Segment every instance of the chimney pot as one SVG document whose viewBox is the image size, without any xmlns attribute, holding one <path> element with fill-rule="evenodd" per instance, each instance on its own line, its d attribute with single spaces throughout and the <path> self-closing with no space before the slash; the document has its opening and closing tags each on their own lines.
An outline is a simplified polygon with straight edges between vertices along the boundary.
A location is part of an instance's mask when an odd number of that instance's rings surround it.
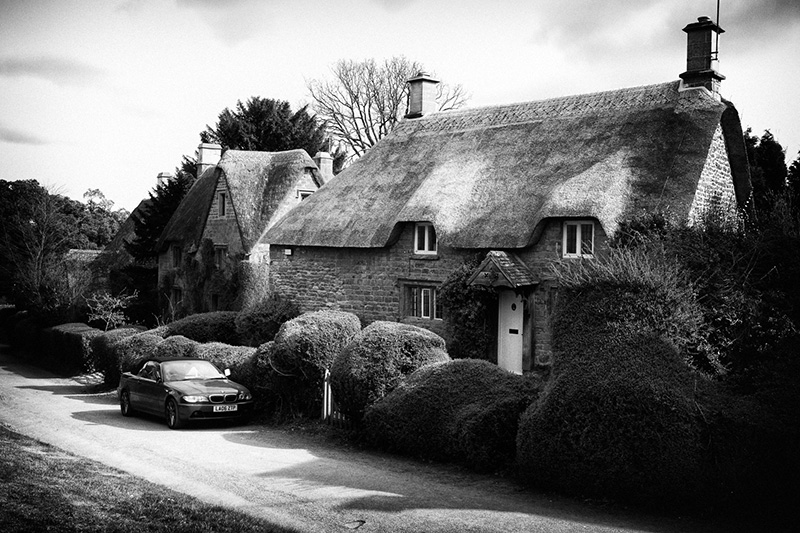
<svg viewBox="0 0 800 533">
<path fill-rule="evenodd" d="M 211 143 L 202 143 L 198 146 L 197 153 L 197 177 L 198 179 L 208 170 L 215 167 L 220 161 L 222 148 L 219 144 Z"/>
<path fill-rule="evenodd" d="M 162 172 L 158 174 L 157 179 L 157 186 L 161 186 L 166 184 L 168 182 L 173 178 L 172 174 L 168 172 Z"/>
<path fill-rule="evenodd" d="M 718 35 L 725 32 L 707 16 L 698 17 L 697 22 L 687 25 L 683 30 L 687 35 L 687 64 L 686 71 L 679 76 L 683 81 L 682 85 L 683 89 L 705 87 L 713 94 L 715 98 L 719 98 L 719 88 L 721 81 L 726 78 L 717 71 L 717 55 L 716 44 Z"/>
</svg>

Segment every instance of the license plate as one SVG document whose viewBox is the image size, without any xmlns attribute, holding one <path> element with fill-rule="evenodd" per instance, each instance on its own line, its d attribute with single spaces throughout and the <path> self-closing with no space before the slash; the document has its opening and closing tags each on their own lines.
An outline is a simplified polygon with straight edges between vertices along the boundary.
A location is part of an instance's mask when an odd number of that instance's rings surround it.
<svg viewBox="0 0 800 533">
<path fill-rule="evenodd" d="M 236 405 L 214 405 L 213 408 L 213 412 L 228 412 L 237 411 L 238 406 Z"/>
</svg>

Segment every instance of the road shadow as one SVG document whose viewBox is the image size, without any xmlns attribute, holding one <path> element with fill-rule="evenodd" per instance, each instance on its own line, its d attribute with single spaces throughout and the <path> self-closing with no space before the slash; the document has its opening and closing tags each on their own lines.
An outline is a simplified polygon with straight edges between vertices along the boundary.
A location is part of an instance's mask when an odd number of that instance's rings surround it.
<svg viewBox="0 0 800 533">
<path fill-rule="evenodd" d="M 223 437 L 233 443 L 275 449 L 302 449 L 315 456 L 317 460 L 258 474 L 261 478 L 292 479 L 312 487 L 346 487 L 376 494 L 347 498 L 337 508 L 344 511 L 371 511 L 395 513 L 411 510 L 445 510 L 469 512 L 496 512 L 501 523 L 505 516 L 521 514 L 584 524 L 589 530 L 604 528 L 630 528 L 657 533 L 703 533 L 731 531 L 730 526 L 718 527 L 703 518 L 651 513 L 608 502 L 579 500 L 526 487 L 510 477 L 478 473 L 454 464 L 425 462 L 417 459 L 370 450 L 337 448 L 334 444 L 321 442 L 316 438 L 279 431 L 262 431 L 228 434 Z M 405 477 L 414 478 L 414 484 L 395 482 Z"/>
<path fill-rule="evenodd" d="M 101 410 L 82 411 L 71 414 L 73 419 L 93 424 L 109 426 L 117 428 L 164 432 L 175 431 L 168 428 L 164 418 L 146 413 L 137 413 L 130 417 L 124 417 L 118 409 L 105 409 Z M 190 423 L 178 431 L 199 432 L 206 430 L 211 431 L 232 428 L 231 422 L 220 420 L 198 420 Z"/>
</svg>

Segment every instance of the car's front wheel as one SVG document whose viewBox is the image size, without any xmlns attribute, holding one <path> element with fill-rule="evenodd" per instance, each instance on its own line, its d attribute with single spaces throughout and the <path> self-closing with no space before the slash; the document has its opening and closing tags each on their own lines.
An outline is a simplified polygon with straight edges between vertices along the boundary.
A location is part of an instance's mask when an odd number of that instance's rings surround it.
<svg viewBox="0 0 800 533">
<path fill-rule="evenodd" d="M 167 400 L 165 409 L 165 413 L 167 424 L 170 429 L 179 429 L 183 424 L 179 416 L 178 408 L 177 404 L 174 399 L 171 398 Z"/>
<path fill-rule="evenodd" d="M 122 415 L 128 417 L 133 415 L 133 410 L 131 406 L 130 400 L 130 396 L 128 391 L 122 391 L 120 395 L 120 409 Z"/>
</svg>

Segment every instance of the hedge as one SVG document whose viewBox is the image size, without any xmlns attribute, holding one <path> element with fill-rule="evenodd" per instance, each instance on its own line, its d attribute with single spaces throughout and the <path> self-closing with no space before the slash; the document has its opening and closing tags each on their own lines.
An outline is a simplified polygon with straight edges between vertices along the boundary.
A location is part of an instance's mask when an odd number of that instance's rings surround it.
<svg viewBox="0 0 800 533">
<path fill-rule="evenodd" d="M 107 331 L 93 338 L 91 342 L 93 364 L 93 368 L 103 373 L 104 383 L 108 386 L 116 387 L 119 382 L 121 371 L 121 367 L 120 358 L 117 346 L 120 342 L 126 338 L 142 333 L 141 329 L 132 327 L 128 327 Z"/>
<path fill-rule="evenodd" d="M 361 322 L 355 314 L 339 311 L 323 310 L 303 314 L 284 323 L 275 337 L 274 343 L 268 353 L 274 393 L 281 396 L 281 404 L 286 414 L 312 416 L 317 416 L 321 409 L 324 378 L 325 371 L 330 368 L 335 357 L 361 330 Z"/>
<path fill-rule="evenodd" d="M 117 367 L 121 373 L 138 371 L 145 360 L 153 356 L 158 345 L 165 341 L 161 337 L 145 332 L 126 336 L 114 344 L 113 349 L 117 356 Z"/>
<path fill-rule="evenodd" d="M 166 338 L 155 347 L 152 355 L 155 357 L 191 357 L 199 343 L 181 335 L 175 335 Z"/>
<path fill-rule="evenodd" d="M 295 303 L 276 294 L 242 310 L 235 319 L 235 326 L 242 343 L 246 345 L 256 347 L 273 340 L 281 327 L 285 322 L 300 315 L 300 309 Z"/>
<path fill-rule="evenodd" d="M 104 332 L 82 323 L 67 323 L 43 329 L 40 333 L 42 355 L 46 362 L 63 371 L 95 371 L 94 360 L 92 353 L 91 340 Z"/>
<path fill-rule="evenodd" d="M 363 422 L 363 432 L 367 442 L 389 451 L 405 453 L 428 459 L 459 461 L 479 470 L 493 469 L 511 463 L 515 457 L 517 428 L 520 415 L 537 396 L 540 385 L 537 379 L 513 374 L 487 361 L 472 359 L 460 359 L 425 366 L 413 373 L 398 387 L 366 410 Z"/>
<path fill-rule="evenodd" d="M 385 396 L 397 387 L 405 377 L 426 364 L 450 360 L 445 350 L 445 342 L 439 335 L 415 326 L 393 322 L 377 321 L 364 328 L 336 357 L 331 368 L 331 383 L 334 399 L 340 411 L 355 423 L 359 423 L 366 408 Z"/>
<path fill-rule="evenodd" d="M 236 320 L 238 313 L 234 311 L 219 311 L 214 312 L 194 314 L 159 327 L 152 333 L 166 338 L 171 336 L 180 335 L 201 343 L 218 342 L 234 345 L 240 344 L 239 336 L 236 330 Z"/>
</svg>

